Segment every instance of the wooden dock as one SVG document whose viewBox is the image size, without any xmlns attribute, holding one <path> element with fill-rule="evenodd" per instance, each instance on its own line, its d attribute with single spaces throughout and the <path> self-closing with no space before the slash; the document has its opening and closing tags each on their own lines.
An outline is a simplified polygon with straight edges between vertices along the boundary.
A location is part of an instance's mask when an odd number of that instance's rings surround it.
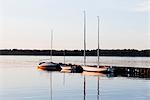
<svg viewBox="0 0 150 100">
<path fill-rule="evenodd" d="M 150 68 L 142 67 L 124 67 L 116 66 L 112 66 L 110 67 L 109 67 L 111 71 L 114 75 L 115 76 L 120 76 L 131 77 L 146 78 L 150 78 Z"/>
</svg>

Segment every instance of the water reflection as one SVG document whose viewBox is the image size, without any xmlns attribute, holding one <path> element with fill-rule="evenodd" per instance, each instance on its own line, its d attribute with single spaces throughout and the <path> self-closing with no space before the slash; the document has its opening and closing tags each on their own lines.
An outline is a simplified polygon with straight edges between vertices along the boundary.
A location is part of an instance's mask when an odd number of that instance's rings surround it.
<svg viewBox="0 0 150 100">
<path fill-rule="evenodd" d="M 83 86 L 84 86 L 84 97 L 83 100 L 86 100 L 86 96 L 87 94 L 86 94 L 86 75 L 88 76 L 93 76 L 98 78 L 96 78 L 97 79 L 97 94 L 96 94 L 97 97 L 96 96 L 97 100 L 99 100 L 99 97 L 100 97 L 100 92 L 99 92 L 99 80 L 100 80 L 100 77 L 103 77 L 106 76 L 103 73 L 98 73 L 98 72 L 82 72 L 87 74 L 83 74 L 84 75 L 84 82 L 83 83 L 85 84 Z M 88 74 L 87 73 L 88 73 Z M 88 84 L 88 83 L 87 84 Z"/>
<path fill-rule="evenodd" d="M 149 80 L 150 78 L 149 74 L 145 74 L 143 73 L 141 74 L 126 72 L 125 73 L 117 72 L 115 69 L 113 73 L 105 73 L 93 72 L 89 72 L 83 71 L 82 73 L 76 73 L 80 75 L 81 75 L 83 80 L 82 84 L 83 84 L 81 88 L 83 89 L 82 91 L 83 95 L 82 93 L 83 99 L 81 100 L 90 100 L 89 97 L 90 96 L 92 95 L 90 94 L 89 93 L 89 89 L 88 91 L 89 87 L 86 85 L 91 84 L 91 82 L 86 80 L 88 79 L 87 78 L 91 77 L 95 77 L 96 81 L 95 79 L 96 83 L 95 88 L 94 87 L 95 91 L 94 94 L 91 94 L 95 96 L 91 98 L 96 98 L 96 100 L 100 100 L 101 95 L 100 94 L 100 82 L 101 78 L 106 78 L 111 79 L 111 78 L 113 79 L 115 77 L 125 77 L 131 79 L 144 79 Z M 43 70 L 41 71 L 48 72 L 50 77 L 49 80 L 50 78 L 50 100 L 57 100 L 53 98 L 56 98 L 54 97 L 53 96 L 53 78 L 57 78 L 52 75 L 54 73 L 51 71 L 47 71 Z M 65 75 L 70 75 L 67 73 L 71 73 L 73 72 L 69 71 L 61 71 L 59 72 L 60 71 L 56 72 L 61 74 L 59 75 L 62 75 L 62 81 L 63 79 L 62 83 L 64 88 L 66 84 L 65 80 L 66 82 L 66 78 L 68 81 L 68 77 Z M 74 73 L 72 74 L 77 74 L 75 73 Z M 54 94 L 55 96 L 57 95 L 55 94 Z M 72 85 L 72 82 L 71 83 Z"/>
<path fill-rule="evenodd" d="M 63 86 L 65 86 L 65 72 L 63 75 Z"/>
<path fill-rule="evenodd" d="M 84 88 L 84 96 L 83 100 L 86 100 L 86 77 L 84 75 L 84 86 L 83 84 Z"/>
<path fill-rule="evenodd" d="M 88 89 L 87 85 L 89 81 L 86 81 L 86 78 L 90 76 L 96 77 L 97 79 L 97 92 L 95 93 L 98 93 L 94 95 L 97 96 L 96 99 L 99 100 L 100 96 L 100 93 L 99 88 L 100 90 L 99 83 L 100 77 L 112 78 L 117 77 L 125 77 L 129 79 L 133 79 L 131 80 L 135 79 L 140 80 L 138 79 L 150 80 L 150 68 L 133 67 L 129 67 L 123 66 L 125 67 L 117 66 L 107 66 L 111 69 L 108 69 L 112 72 L 110 73 L 106 73 L 94 72 L 90 72 L 84 71 L 80 74 L 83 76 L 83 100 L 87 100 L 85 99 L 90 100 L 86 97 L 88 96 L 87 89 Z M 65 75 L 67 73 L 75 73 L 75 71 L 67 70 L 62 70 L 60 71 L 63 75 L 63 86 L 65 86 L 65 78 L 66 80 Z M 51 100 L 52 100 L 52 92 L 51 94 Z M 51 88 L 52 90 L 52 85 Z"/>
<path fill-rule="evenodd" d="M 97 82 L 97 86 L 95 87 L 98 87 L 94 90 L 96 91 L 95 97 L 96 95 L 96 100 L 99 100 L 100 96 L 99 88 L 100 90 L 99 83 L 100 77 L 107 77 L 107 75 L 102 73 L 94 72 L 85 72 L 85 70 L 82 74 L 81 72 L 81 76 L 83 76 L 83 100 L 87 100 L 87 94 L 88 96 L 87 91 L 87 87 L 88 81 L 85 79 L 91 76 L 94 77 L 95 77 L 95 78 Z M 44 71 L 49 73 L 49 81 L 48 79 L 49 83 L 49 88 L 50 100 L 56 100 L 54 98 L 56 97 L 53 97 L 53 83 L 54 81 L 53 80 L 54 76 L 52 75 L 56 72 L 51 71 L 39 70 L 40 71 Z M 60 73 L 64 76 L 62 77 L 63 79 L 63 84 L 62 82 L 63 86 L 65 86 L 66 74 L 68 73 L 62 73 L 62 72 Z"/>
<path fill-rule="evenodd" d="M 99 75 L 97 78 L 97 100 L 99 100 L 99 94 L 100 96 L 99 91 Z"/>
<path fill-rule="evenodd" d="M 50 72 L 50 100 L 53 100 L 53 95 L 52 91 L 53 87 L 53 83 L 52 79 L 53 81 L 52 76 L 52 72 Z"/>
</svg>

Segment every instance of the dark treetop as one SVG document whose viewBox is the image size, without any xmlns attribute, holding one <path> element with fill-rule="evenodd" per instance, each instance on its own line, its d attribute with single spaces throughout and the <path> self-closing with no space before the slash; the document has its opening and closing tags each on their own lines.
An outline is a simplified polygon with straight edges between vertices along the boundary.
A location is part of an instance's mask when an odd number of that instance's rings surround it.
<svg viewBox="0 0 150 100">
<path fill-rule="evenodd" d="M 118 49 L 114 50 L 100 50 L 100 56 L 133 56 L 146 57 L 150 57 L 150 50 L 141 50 L 129 49 L 125 49 L 119 50 L 121 49 Z M 0 55 L 43 55 L 47 56 L 50 55 L 50 50 L 30 50 L 14 49 L 3 49 L 1 50 L 0 51 Z M 83 56 L 83 52 L 85 51 L 81 50 L 64 50 L 66 51 L 62 50 L 53 50 L 53 56 L 64 56 L 65 53 L 65 56 Z M 86 50 L 86 55 L 89 56 L 97 56 L 97 50 Z"/>
</svg>

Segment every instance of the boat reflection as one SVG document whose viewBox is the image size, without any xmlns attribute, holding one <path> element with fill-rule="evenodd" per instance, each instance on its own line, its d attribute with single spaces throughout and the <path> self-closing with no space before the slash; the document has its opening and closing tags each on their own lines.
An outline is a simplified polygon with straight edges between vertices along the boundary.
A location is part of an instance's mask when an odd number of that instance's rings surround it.
<svg viewBox="0 0 150 100">
<path fill-rule="evenodd" d="M 66 73 L 71 73 L 71 70 L 63 69 L 59 72 Z"/>
<path fill-rule="evenodd" d="M 106 75 L 102 73 L 96 72 L 88 72 L 84 71 L 82 74 L 84 77 L 83 88 L 84 86 L 83 99 L 84 100 L 86 100 L 87 93 L 86 92 L 86 76 L 92 76 L 97 77 L 97 92 L 96 96 L 98 97 L 96 97 L 97 99 L 98 100 L 99 100 L 100 96 L 99 89 L 99 83 L 100 77 L 106 77 Z"/>
<path fill-rule="evenodd" d="M 97 76 L 106 77 L 108 75 L 103 73 L 97 72 L 90 72 L 84 71 L 80 74 L 87 76 Z"/>
</svg>

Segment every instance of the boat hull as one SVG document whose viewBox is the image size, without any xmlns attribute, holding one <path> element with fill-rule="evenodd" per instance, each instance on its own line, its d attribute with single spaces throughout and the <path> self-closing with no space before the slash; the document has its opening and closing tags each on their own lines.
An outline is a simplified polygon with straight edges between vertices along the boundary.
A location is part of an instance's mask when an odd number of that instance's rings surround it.
<svg viewBox="0 0 150 100">
<path fill-rule="evenodd" d="M 107 70 L 107 68 L 105 67 L 100 68 L 88 66 L 82 66 L 82 67 L 84 71 L 95 72 L 106 72 Z"/>
<path fill-rule="evenodd" d="M 81 74 L 85 76 L 98 76 L 105 77 L 107 75 L 99 72 L 93 72 L 83 71 Z"/>
<path fill-rule="evenodd" d="M 52 71 L 60 71 L 62 69 L 59 64 L 47 62 L 44 63 L 40 64 L 39 64 L 38 68 L 43 70 Z"/>
<path fill-rule="evenodd" d="M 61 66 L 62 70 L 71 70 L 72 69 L 71 66 Z"/>
</svg>

